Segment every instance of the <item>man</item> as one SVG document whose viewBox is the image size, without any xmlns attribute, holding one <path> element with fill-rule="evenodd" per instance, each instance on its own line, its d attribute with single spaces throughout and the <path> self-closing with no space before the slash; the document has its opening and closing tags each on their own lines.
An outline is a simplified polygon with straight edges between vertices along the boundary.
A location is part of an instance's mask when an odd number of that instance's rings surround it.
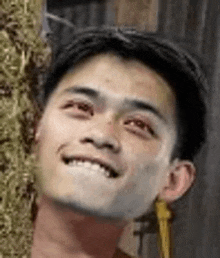
<svg viewBox="0 0 220 258">
<path fill-rule="evenodd" d="M 202 93 L 205 82 L 201 68 L 192 56 L 168 40 L 155 34 L 137 31 L 132 29 L 104 28 L 92 29 L 74 34 L 71 43 L 66 47 L 59 50 L 44 86 L 45 93 L 43 114 L 36 133 L 37 153 L 40 169 L 37 178 L 42 197 L 36 222 L 32 250 L 32 257 L 63 257 L 92 258 L 129 257 L 117 249 L 117 244 L 128 221 L 152 211 L 154 201 L 158 198 L 170 204 L 187 192 L 195 178 L 195 168 L 192 161 L 194 156 L 198 151 L 205 138 L 204 120 L 205 108 Z"/>
</svg>

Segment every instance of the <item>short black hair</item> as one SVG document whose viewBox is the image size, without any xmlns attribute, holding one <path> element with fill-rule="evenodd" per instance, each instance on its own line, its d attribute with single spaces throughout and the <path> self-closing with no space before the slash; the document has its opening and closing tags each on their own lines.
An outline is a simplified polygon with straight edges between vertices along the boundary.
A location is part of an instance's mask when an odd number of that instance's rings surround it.
<svg viewBox="0 0 220 258">
<path fill-rule="evenodd" d="M 169 84 L 175 94 L 177 103 L 178 137 L 176 144 L 173 151 L 172 159 L 176 158 L 192 160 L 198 152 L 205 140 L 206 136 L 206 121 L 205 117 L 206 113 L 205 96 L 206 83 L 205 72 L 197 56 L 189 53 L 189 51 L 179 46 L 179 44 L 175 43 L 166 36 L 151 32 L 139 31 L 133 28 L 105 27 L 99 28 L 88 28 L 77 32 L 74 31 L 69 44 L 64 46 L 60 45 L 53 57 L 53 61 L 46 80 L 43 86 L 44 92 L 44 104 L 46 104 L 49 97 L 58 84 L 62 77 L 80 61 L 88 57 L 103 53 L 115 53 L 115 55 L 128 59 L 132 59 L 139 60 L 159 73 Z"/>
</svg>

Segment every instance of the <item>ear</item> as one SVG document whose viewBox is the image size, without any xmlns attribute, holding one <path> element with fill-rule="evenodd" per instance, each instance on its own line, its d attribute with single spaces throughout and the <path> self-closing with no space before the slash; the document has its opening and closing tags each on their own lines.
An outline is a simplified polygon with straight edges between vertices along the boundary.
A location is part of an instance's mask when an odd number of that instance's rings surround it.
<svg viewBox="0 0 220 258">
<path fill-rule="evenodd" d="M 195 179 L 196 170 L 194 165 L 191 161 L 187 161 L 183 160 L 184 161 L 175 160 L 171 166 L 168 174 L 166 183 L 162 188 L 162 189 L 159 194 L 158 197 L 162 199 L 168 203 L 172 203 L 186 193 L 192 185 Z"/>
</svg>

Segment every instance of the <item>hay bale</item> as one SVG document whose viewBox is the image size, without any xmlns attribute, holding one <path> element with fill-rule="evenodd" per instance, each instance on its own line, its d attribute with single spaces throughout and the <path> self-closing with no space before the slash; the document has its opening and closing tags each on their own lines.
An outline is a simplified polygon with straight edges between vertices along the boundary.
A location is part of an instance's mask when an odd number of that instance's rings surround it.
<svg viewBox="0 0 220 258">
<path fill-rule="evenodd" d="M 32 241 L 33 209 L 35 206 L 36 191 L 34 175 L 35 166 L 34 157 L 32 152 L 33 138 L 33 128 L 38 112 L 37 106 L 32 96 L 35 89 L 39 89 L 38 81 L 38 76 L 43 73 L 47 66 L 47 61 L 50 54 L 50 50 L 47 44 L 38 36 L 41 29 L 41 20 L 42 1 L 30 0 L 2 0 L 0 4 L 0 145 L 1 143 L 0 152 L 0 257 L 30 257 L 30 249 Z"/>
</svg>

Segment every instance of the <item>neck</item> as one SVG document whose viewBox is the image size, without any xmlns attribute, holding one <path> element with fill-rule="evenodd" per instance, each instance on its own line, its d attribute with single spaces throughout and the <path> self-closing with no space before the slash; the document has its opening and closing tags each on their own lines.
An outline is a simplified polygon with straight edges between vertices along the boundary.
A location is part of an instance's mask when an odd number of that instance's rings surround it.
<svg viewBox="0 0 220 258">
<path fill-rule="evenodd" d="M 36 258 L 51 257 L 56 258 L 60 257 L 73 258 L 99 258 L 103 257 L 108 258 L 112 258 L 116 250 L 117 244 L 126 224 L 125 222 L 112 223 L 101 220 L 74 212 L 72 210 L 58 206 L 47 197 L 43 196 L 39 205 L 39 209 L 35 224 L 35 228 L 32 249 L 32 258 Z"/>
</svg>

